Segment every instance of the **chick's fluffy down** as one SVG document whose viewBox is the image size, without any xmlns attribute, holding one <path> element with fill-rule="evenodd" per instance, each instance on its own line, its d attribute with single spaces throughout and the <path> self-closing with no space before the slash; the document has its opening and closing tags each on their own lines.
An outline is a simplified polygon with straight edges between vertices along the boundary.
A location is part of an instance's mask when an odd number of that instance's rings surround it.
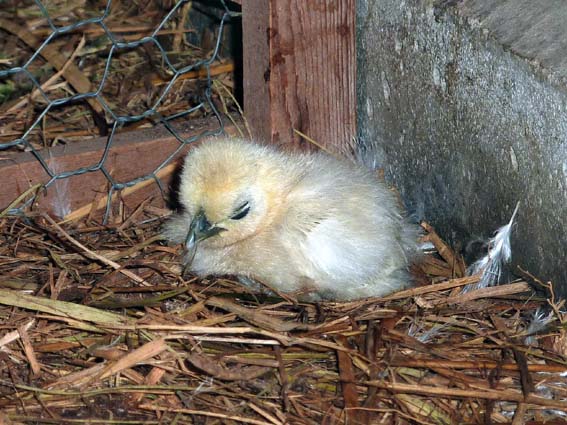
<svg viewBox="0 0 567 425">
<path fill-rule="evenodd" d="M 382 296 L 407 287 L 410 283 L 408 267 L 417 254 L 417 227 L 406 222 L 392 193 L 369 170 L 346 160 L 339 160 L 322 153 L 286 153 L 250 142 L 234 139 L 221 139 L 206 143 L 192 150 L 186 158 L 181 177 L 179 200 L 182 210 L 165 225 L 165 236 L 173 242 L 182 243 L 186 240 L 191 220 L 202 211 L 210 224 L 223 228 L 221 232 L 199 243 L 190 270 L 201 276 L 231 274 L 260 281 L 282 292 L 308 292 L 311 299 L 347 300 L 371 296 Z M 243 205 L 248 205 L 249 211 L 241 218 L 234 214 Z"/>
</svg>

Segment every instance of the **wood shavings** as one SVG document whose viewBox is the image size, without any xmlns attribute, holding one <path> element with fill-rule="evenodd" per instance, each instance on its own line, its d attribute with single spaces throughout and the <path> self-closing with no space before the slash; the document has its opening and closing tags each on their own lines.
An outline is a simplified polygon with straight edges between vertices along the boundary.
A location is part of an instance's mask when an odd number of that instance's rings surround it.
<svg viewBox="0 0 567 425">
<path fill-rule="evenodd" d="M 195 417 L 202 423 L 301 424 L 340 423 L 471 423 L 487 415 L 493 420 L 520 423 L 561 417 L 567 413 L 565 339 L 557 309 L 546 315 L 546 324 L 527 346 L 525 336 L 538 307 L 545 308 L 549 301 L 535 295 L 525 281 L 462 293 L 463 286 L 478 282 L 479 276 L 452 278 L 426 274 L 429 283 L 387 297 L 339 303 L 310 304 L 289 301 L 270 294 L 254 294 L 231 278 L 183 280 L 180 275 L 178 247 L 165 247 L 159 237 L 159 219 L 166 211 L 144 204 L 133 213 L 107 227 L 93 223 L 53 225 L 53 221 L 42 215 L 30 221 L 6 217 L 0 220 L 0 408 L 6 419 L 15 423 L 51 423 L 53 415 L 79 417 L 104 422 L 128 412 L 129 423 L 192 423 Z M 423 270 L 455 270 L 436 252 L 431 259 L 425 258 Z M 123 270 L 141 278 L 132 280 Z"/>
</svg>

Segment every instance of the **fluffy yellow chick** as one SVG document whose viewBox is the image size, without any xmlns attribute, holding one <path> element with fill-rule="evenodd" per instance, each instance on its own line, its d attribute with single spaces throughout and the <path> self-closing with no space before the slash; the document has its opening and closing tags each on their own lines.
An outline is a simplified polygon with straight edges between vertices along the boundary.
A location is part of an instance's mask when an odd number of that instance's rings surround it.
<svg viewBox="0 0 567 425">
<path fill-rule="evenodd" d="M 201 276 L 230 274 L 263 282 L 274 289 L 288 293 L 309 293 L 308 299 L 348 300 L 371 296 L 382 296 L 409 286 L 410 280 L 407 269 L 417 252 L 417 227 L 405 221 L 393 195 L 370 171 L 359 165 L 320 153 L 285 153 L 272 148 L 237 139 L 218 139 L 199 145 L 187 155 L 181 176 L 179 198 L 183 210 L 172 217 L 165 227 L 165 236 L 173 242 L 186 244 L 185 262 L 191 271 Z"/>
</svg>

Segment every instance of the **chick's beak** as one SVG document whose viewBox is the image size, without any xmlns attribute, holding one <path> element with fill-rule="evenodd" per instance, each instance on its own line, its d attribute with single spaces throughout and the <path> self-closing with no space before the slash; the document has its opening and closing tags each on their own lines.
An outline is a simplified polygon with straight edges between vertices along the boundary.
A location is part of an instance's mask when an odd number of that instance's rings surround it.
<svg viewBox="0 0 567 425">
<path fill-rule="evenodd" d="M 201 209 L 193 218 L 185 241 L 186 255 L 186 267 L 192 263 L 196 252 L 198 243 L 202 241 L 218 234 L 226 229 L 211 224 L 207 219 L 205 214 Z"/>
</svg>

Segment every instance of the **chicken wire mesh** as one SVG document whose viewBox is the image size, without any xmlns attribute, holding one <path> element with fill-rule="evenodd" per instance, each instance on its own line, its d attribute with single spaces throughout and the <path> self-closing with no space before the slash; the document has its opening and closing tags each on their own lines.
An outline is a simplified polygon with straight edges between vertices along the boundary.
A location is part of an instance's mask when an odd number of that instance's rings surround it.
<svg viewBox="0 0 567 425">
<path fill-rule="evenodd" d="M 224 0 L 207 3 L 207 7 L 214 6 L 219 13 L 216 19 L 216 33 L 210 42 L 211 48 L 205 57 L 173 53 L 164 46 L 163 33 L 175 33 L 166 29 L 175 18 L 186 26 L 185 16 L 194 2 L 183 0 L 174 3 L 155 26 L 147 30 L 147 35 L 128 41 L 128 32 L 124 34 L 108 25 L 114 11 L 120 7 L 113 7 L 113 1 L 99 2 L 103 8 L 97 13 L 87 9 L 88 2 L 81 2 L 81 14 L 86 15 L 72 23 L 73 16 L 65 15 L 67 5 L 35 0 L 26 4 L 16 2 L 13 6 L 17 16 L 14 22 L 0 15 L 0 34 L 8 33 L 17 37 L 31 48 L 32 54 L 18 65 L 3 69 L 12 60 L 7 56 L 10 46 L 4 43 L 5 53 L 0 56 L 0 130 L 10 118 L 10 114 L 2 114 L 25 106 L 25 102 L 10 103 L 6 93 L 15 91 L 17 85 L 30 100 L 36 99 L 25 118 L 25 124 L 13 138 L 6 139 L 12 132 L 4 126 L 4 137 L 0 139 L 0 150 L 23 150 L 31 153 L 48 176 L 41 188 L 47 189 L 75 176 L 100 171 L 109 183 L 104 222 L 108 221 L 113 193 L 153 178 L 164 195 L 164 188 L 157 174 L 186 146 L 206 136 L 219 134 L 224 131 L 221 116 L 212 98 L 212 84 L 211 67 L 218 59 L 226 23 L 241 14 L 230 9 Z M 50 157 L 49 144 L 34 143 L 31 139 L 40 138 L 46 119 L 52 111 L 82 103 L 91 117 L 90 124 L 98 129 L 98 135 L 107 137 L 101 157 L 94 163 L 63 172 Z M 180 144 L 150 172 L 126 181 L 118 181 L 106 165 L 115 143 L 115 136 L 124 128 L 149 119 L 153 125 L 162 125 Z M 165 87 L 143 102 L 133 102 L 123 106 L 114 104 L 109 88 L 112 84 L 110 76 L 119 67 L 113 62 L 120 61 L 122 55 L 139 48 L 160 61 L 162 79 Z M 85 33 L 98 33 L 97 44 L 106 43 L 106 47 L 97 49 L 96 60 L 105 62 L 102 73 L 91 81 L 83 75 L 64 72 L 73 66 L 74 55 L 84 47 Z M 182 109 L 171 112 L 171 108 L 162 108 L 165 101 L 177 89 L 176 84 L 189 74 L 197 71 L 201 77 L 199 90 Z M 174 124 L 176 120 L 192 116 L 199 111 L 216 117 L 217 126 L 185 138 Z M 69 58 L 56 52 L 58 40 L 66 36 L 79 33 L 83 38 Z M 23 17 L 30 26 L 45 27 L 45 37 L 38 47 L 33 47 L 38 41 L 16 22 Z M 11 205 L 4 213 L 12 215 L 22 215 L 41 191 L 38 190 L 18 205 Z M 58 72 L 46 79 L 37 64 L 40 59 L 48 63 Z M 62 91 L 47 91 L 55 81 L 63 78 L 67 95 L 62 95 Z M 181 28 L 184 37 L 196 30 Z M 168 2 L 157 2 L 163 8 L 168 8 Z M 126 2 L 128 6 L 142 6 Z M 41 84 L 40 77 L 47 81 Z"/>
</svg>

